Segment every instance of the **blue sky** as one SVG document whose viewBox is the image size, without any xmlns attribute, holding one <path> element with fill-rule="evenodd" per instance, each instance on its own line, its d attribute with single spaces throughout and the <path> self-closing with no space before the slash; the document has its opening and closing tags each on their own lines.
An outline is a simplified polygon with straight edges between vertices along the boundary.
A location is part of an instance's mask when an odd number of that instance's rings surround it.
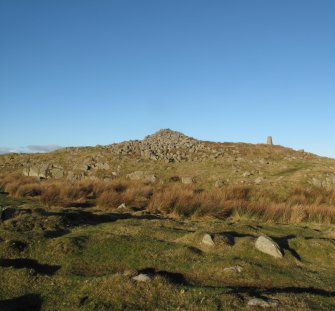
<svg viewBox="0 0 335 311">
<path fill-rule="evenodd" d="M 0 0 L 0 150 L 27 150 L 36 151 L 61 146 L 106 144 L 131 139 L 139 139 L 161 128 L 170 128 L 198 138 L 217 141 L 240 141 L 254 143 L 265 142 L 267 135 L 273 135 L 274 143 L 323 155 L 335 157 L 335 36 L 335 0 L 283 0 L 279 1 L 259 0 L 202 1 L 198 0 L 108 0 L 56 0 L 52 1 Z"/>
</svg>

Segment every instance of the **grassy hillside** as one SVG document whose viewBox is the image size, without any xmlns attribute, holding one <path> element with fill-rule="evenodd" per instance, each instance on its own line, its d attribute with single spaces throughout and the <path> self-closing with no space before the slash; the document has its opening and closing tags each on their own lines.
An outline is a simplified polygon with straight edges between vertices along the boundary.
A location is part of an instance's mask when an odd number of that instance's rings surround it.
<svg viewBox="0 0 335 311">
<path fill-rule="evenodd" d="M 279 146 L 226 143 L 203 142 L 169 130 L 164 130 L 140 140 L 107 146 L 68 148 L 45 154 L 12 154 L 0 156 L 0 310 L 222 310 L 259 310 L 265 308 L 279 308 L 283 310 L 331 310 L 335 309 L 335 165 L 335 160 Z M 256 248 L 259 238 L 264 236 L 272 255 Z"/>
<path fill-rule="evenodd" d="M 276 299 L 282 310 L 331 310 L 335 308 L 335 272 L 333 263 L 335 259 L 335 229 L 333 225 L 298 225 L 270 224 L 239 219 L 226 221 L 210 218 L 199 220 L 180 220 L 144 212 L 117 211 L 109 212 L 94 208 L 60 208 L 46 209 L 29 200 L 13 199 L 1 194 L 1 206 L 17 210 L 11 214 L 7 212 L 0 225 L 1 243 L 0 276 L 1 280 L 0 301 L 1 310 L 236 310 L 245 309 L 250 298 Z M 282 259 L 274 258 L 257 250 L 254 245 L 255 240 L 261 233 L 271 236 L 280 246 L 284 254 Z M 214 238 L 215 246 L 203 245 L 201 238 L 206 233 L 223 237 L 219 242 Z M 143 271 L 150 276 L 150 281 L 141 283 L 131 279 Z M 242 271 L 224 269 L 238 265 Z"/>
</svg>

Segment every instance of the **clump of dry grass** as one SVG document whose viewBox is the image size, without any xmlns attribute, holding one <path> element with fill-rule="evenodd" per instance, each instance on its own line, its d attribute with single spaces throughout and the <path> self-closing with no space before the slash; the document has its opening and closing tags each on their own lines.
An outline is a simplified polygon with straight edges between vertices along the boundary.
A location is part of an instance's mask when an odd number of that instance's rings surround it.
<svg viewBox="0 0 335 311">
<path fill-rule="evenodd" d="M 4 176 L 0 176 L 0 191 L 4 191 L 15 197 L 39 197 L 42 204 L 49 206 L 67 206 L 85 204 L 91 200 L 95 200 L 97 206 L 104 209 L 113 209 L 124 203 L 129 207 L 140 209 L 146 208 L 150 211 L 184 217 L 196 217 L 211 216 L 219 218 L 226 218 L 232 215 L 277 222 L 304 222 L 308 221 L 321 222 L 335 222 L 335 192 L 310 186 L 300 186 L 281 194 L 271 189 L 233 185 L 205 190 L 196 188 L 195 185 L 184 185 L 178 182 L 168 183 L 164 185 L 149 185 L 140 181 L 133 181 L 119 178 L 111 181 L 93 180 L 70 181 L 60 180 L 48 180 L 40 181 L 35 178 L 14 174 Z"/>
<path fill-rule="evenodd" d="M 102 193 L 101 194 L 97 199 L 97 204 L 99 207 L 108 208 L 117 208 L 120 204 L 125 203 L 122 195 L 119 193 L 111 191 L 106 191 Z"/>
<path fill-rule="evenodd" d="M 34 197 L 42 195 L 43 187 L 40 182 L 34 182 L 32 183 L 22 184 L 18 187 L 16 191 L 15 196 L 20 197 Z"/>
<path fill-rule="evenodd" d="M 62 205 L 66 202 L 64 202 L 62 197 L 61 196 L 61 190 L 58 184 L 54 183 L 54 184 L 45 185 L 45 186 L 41 194 L 40 199 L 41 203 L 47 206 L 57 206 Z"/>
<path fill-rule="evenodd" d="M 175 186 L 165 187 L 154 193 L 148 207 L 149 210 L 161 212 L 166 214 L 173 213 L 182 216 L 188 217 L 193 215 L 198 216 L 202 216 L 209 215 L 217 217 L 224 218 L 230 215 L 232 210 L 238 206 L 243 205 L 247 199 L 249 192 L 249 188 L 245 187 L 235 186 L 219 189 L 213 189 L 205 191 L 200 191 L 191 185 Z"/>
<path fill-rule="evenodd" d="M 135 208 L 143 208 L 147 206 L 148 202 L 151 197 L 153 192 L 153 188 L 149 185 L 138 181 L 120 180 L 115 180 L 107 183 L 98 185 L 99 189 L 96 193 L 97 197 L 97 206 L 105 208 L 115 208 L 124 203 L 128 206 Z"/>
<path fill-rule="evenodd" d="M 179 215 L 189 216 L 195 212 L 195 209 L 199 207 L 198 196 L 194 191 L 193 187 L 185 185 L 173 185 L 169 187 L 163 187 L 155 191 L 148 205 L 148 209 L 155 212 L 159 212 L 165 214 L 175 213 Z"/>
<path fill-rule="evenodd" d="M 11 174 L 4 177 L 0 178 L 0 190 L 10 194 L 12 196 L 20 196 L 17 192 L 21 187 L 26 186 L 26 188 L 29 184 L 36 183 L 36 179 L 32 177 L 24 177 L 20 175 L 16 174 Z"/>
</svg>

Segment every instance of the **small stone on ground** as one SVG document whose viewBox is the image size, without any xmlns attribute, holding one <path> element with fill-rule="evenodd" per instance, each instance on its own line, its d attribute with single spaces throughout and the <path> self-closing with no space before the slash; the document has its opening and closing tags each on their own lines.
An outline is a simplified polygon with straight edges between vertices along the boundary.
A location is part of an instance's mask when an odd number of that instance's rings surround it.
<svg viewBox="0 0 335 311">
<path fill-rule="evenodd" d="M 204 235 L 202 239 L 202 243 L 208 246 L 214 246 L 215 244 L 213 240 L 211 235 L 207 233 L 205 234 Z"/>
<path fill-rule="evenodd" d="M 141 282 L 150 282 L 152 279 L 149 275 L 142 273 L 132 278 L 134 281 Z"/>
<path fill-rule="evenodd" d="M 271 299 L 253 298 L 249 300 L 247 304 L 249 306 L 267 308 L 278 308 L 280 305 L 279 301 Z"/>
<path fill-rule="evenodd" d="M 233 266 L 224 268 L 224 271 L 230 271 L 240 273 L 244 270 L 243 269 L 241 266 L 237 265 L 235 266 Z"/>
</svg>

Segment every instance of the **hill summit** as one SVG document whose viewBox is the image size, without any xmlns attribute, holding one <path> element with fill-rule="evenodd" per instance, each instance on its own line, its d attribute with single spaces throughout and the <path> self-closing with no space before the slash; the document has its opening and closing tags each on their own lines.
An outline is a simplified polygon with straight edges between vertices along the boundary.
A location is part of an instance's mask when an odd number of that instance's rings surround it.
<svg viewBox="0 0 335 311">
<path fill-rule="evenodd" d="M 329 189 L 335 189 L 335 163 L 333 159 L 324 158 L 302 151 L 298 151 L 277 145 L 202 141 L 170 129 L 162 129 L 140 140 L 131 140 L 104 146 L 86 147 L 67 147 L 53 152 L 41 154 L 9 154 L 0 156 L 0 174 L 16 172 L 32 177 L 76 180 L 85 178 L 94 179 L 110 179 L 132 176 L 150 176 L 149 180 L 163 183 L 172 180 L 183 180 L 194 183 L 202 187 L 227 184 L 262 185 L 272 187 L 290 187 L 299 184 L 306 185 L 311 184 Z"/>
<path fill-rule="evenodd" d="M 168 129 L 162 129 L 152 134 L 147 136 L 142 140 L 133 140 L 111 145 L 108 147 L 112 153 L 116 155 L 134 155 L 153 160 L 163 160 L 169 162 L 178 162 L 190 160 L 190 154 L 205 150 L 204 144 L 200 141 L 179 132 Z"/>
</svg>

